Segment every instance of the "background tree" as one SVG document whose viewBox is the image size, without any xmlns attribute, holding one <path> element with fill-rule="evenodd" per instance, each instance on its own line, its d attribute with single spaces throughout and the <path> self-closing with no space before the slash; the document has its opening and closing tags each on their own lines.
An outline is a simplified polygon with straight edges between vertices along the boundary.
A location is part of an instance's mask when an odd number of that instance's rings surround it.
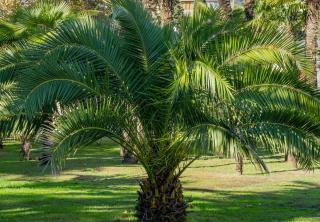
<svg viewBox="0 0 320 222">
<path fill-rule="evenodd" d="M 16 42 L 30 40 L 34 38 L 38 38 L 42 35 L 56 28 L 64 22 L 73 19 L 79 18 L 72 10 L 72 8 L 65 3 L 53 3 L 39 2 L 31 7 L 17 7 L 7 19 L 0 20 L 0 45 L 9 44 Z"/>
<path fill-rule="evenodd" d="M 37 116 L 32 122 L 27 118 L 25 113 L 21 112 L 24 109 L 16 93 L 16 82 L 19 74 L 14 75 L 13 73 L 18 71 L 27 64 L 20 64 L 12 65 L 14 57 L 11 57 L 19 51 L 20 44 L 37 39 L 37 42 L 46 33 L 53 30 L 63 23 L 72 19 L 77 19 L 79 18 L 66 3 L 44 2 L 39 2 L 31 5 L 32 6 L 26 5 L 15 8 L 7 18 L 0 21 L 0 44 L 3 48 L 0 57 L 1 61 L 0 66 L 0 85 L 4 87 L 2 90 L 1 103 L 2 117 L 0 127 L 2 141 L 9 136 L 21 141 L 21 152 L 23 159 L 28 160 L 30 159 L 31 142 L 39 129 L 42 123 L 44 123 L 39 120 L 45 121 L 41 116 L 40 120 Z"/>
<path fill-rule="evenodd" d="M 232 15 L 232 9 L 230 0 L 218 0 L 220 9 L 225 17 L 227 19 L 231 17 Z"/>
<path fill-rule="evenodd" d="M 0 18 L 3 18 L 11 14 L 16 8 L 21 7 L 28 7 L 32 5 L 35 1 L 36 0 L 1 0 L 0 5 Z"/>
<path fill-rule="evenodd" d="M 253 0 L 245 0 L 244 3 L 244 9 L 246 18 L 248 21 L 253 19 L 254 17 L 254 11 L 255 1 Z"/>
<path fill-rule="evenodd" d="M 320 2 L 317 0 L 306 0 L 307 15 L 306 20 L 306 30 L 305 28 L 306 36 L 306 50 L 308 57 L 309 55 L 313 62 L 313 76 L 314 74 L 313 80 L 313 84 L 317 86 L 317 42 L 318 38 L 317 35 L 318 23 L 319 25 Z"/>
<path fill-rule="evenodd" d="M 171 22 L 174 20 L 178 20 L 181 15 L 182 17 L 183 11 L 183 10 L 180 3 L 180 0 L 142 0 L 142 2 L 144 6 L 151 14 L 154 19 L 162 24 L 166 24 Z"/>
</svg>

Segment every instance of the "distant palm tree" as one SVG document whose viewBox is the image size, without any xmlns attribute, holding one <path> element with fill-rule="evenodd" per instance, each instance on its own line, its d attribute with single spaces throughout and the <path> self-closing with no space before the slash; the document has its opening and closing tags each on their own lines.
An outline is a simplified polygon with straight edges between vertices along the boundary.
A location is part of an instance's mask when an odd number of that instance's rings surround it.
<svg viewBox="0 0 320 222">
<path fill-rule="evenodd" d="M 19 7 L 15 9 L 9 17 L 4 19 L 0 20 L 0 46 L 6 44 L 11 44 L 15 42 L 21 41 L 30 40 L 34 38 L 38 38 L 42 35 L 56 28 L 63 23 L 69 20 L 79 18 L 66 3 L 48 3 L 40 1 L 40 2 L 30 7 Z"/>
<path fill-rule="evenodd" d="M 0 81 L 0 90 L 9 95 L 14 91 L 12 87 L 11 88 L 5 87 L 1 90 L 1 86 L 15 86 L 15 82 L 19 75 L 12 75 L 12 70 L 20 69 L 17 67 L 12 65 L 12 58 L 10 54 L 16 54 L 14 47 L 20 48 L 18 45 L 27 41 L 39 40 L 42 36 L 56 28 L 64 22 L 79 18 L 66 3 L 47 3 L 42 1 L 29 7 L 18 7 L 11 13 L 9 17 L 0 21 L 0 47 L 8 48 L 7 50 L 3 49 L 0 58 L 2 61 L 0 68 L 0 72 L 1 76 Z M 5 118 L 0 120 L 4 122 L 0 125 L 1 131 L 6 133 L 0 137 L 2 139 L 8 136 L 13 136 L 21 141 L 21 153 L 27 161 L 30 157 L 30 140 L 35 134 L 37 130 L 40 126 L 40 122 L 29 122 L 27 118 L 21 116 L 20 112 L 23 107 L 19 106 L 21 101 L 15 97 L 11 103 L 17 103 L 14 107 L 10 103 L 9 106 L 1 106 L 2 117 L 10 116 L 10 118 Z M 8 98 L 1 96 L 1 99 L 8 105 Z M 15 120 L 16 122 L 15 127 L 11 126 Z M 10 124 L 10 127 L 5 126 Z M 8 133 L 10 128 L 11 133 Z M 13 118 L 15 115 L 16 119 Z"/>
</svg>

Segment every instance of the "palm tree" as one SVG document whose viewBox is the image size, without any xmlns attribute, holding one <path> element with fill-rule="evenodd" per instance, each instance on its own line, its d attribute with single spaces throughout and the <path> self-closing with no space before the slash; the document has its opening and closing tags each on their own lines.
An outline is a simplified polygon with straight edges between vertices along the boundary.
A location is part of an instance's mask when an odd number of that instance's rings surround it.
<svg viewBox="0 0 320 222">
<path fill-rule="evenodd" d="M 0 71 L 2 76 L 0 79 L 0 85 L 7 86 L 14 86 L 17 79 L 17 75 L 12 75 L 13 70 L 20 69 L 21 67 L 12 66 L 12 54 L 16 54 L 15 51 L 19 50 L 19 44 L 28 41 L 32 41 L 37 38 L 38 40 L 45 34 L 67 21 L 74 19 L 79 18 L 66 3 L 51 3 L 41 1 L 29 7 L 17 7 L 8 18 L 0 21 L 0 46 L 2 46 L 4 52 L 0 55 L 0 59 L 2 60 Z M 5 135 L 1 136 L 2 140 L 9 136 L 13 136 L 21 141 L 21 152 L 24 159 L 29 161 L 30 155 L 30 150 L 31 146 L 30 141 L 41 125 L 39 120 L 31 122 L 21 114 L 22 106 L 21 108 L 19 98 L 12 99 L 5 96 L 1 96 L 2 101 L 6 103 L 6 106 L 0 106 L 1 110 L 3 110 L 2 117 L 3 124 L 0 126 Z M 2 90 L 4 94 L 11 95 L 14 90 L 13 88 L 4 87 Z M 12 125 L 16 120 L 15 127 Z M 13 107 L 11 104 L 17 104 Z M 9 128 L 5 125 L 10 125 Z"/>
<path fill-rule="evenodd" d="M 306 34 L 306 47 L 307 55 L 312 59 L 313 65 L 313 71 L 314 75 L 313 79 L 314 85 L 317 85 L 317 32 L 319 21 L 320 6 L 320 2 L 317 0 L 307 0 L 306 3 L 307 11 L 306 26 L 305 30 Z"/>
<path fill-rule="evenodd" d="M 2 141 L 7 138 L 10 137 L 21 141 L 21 153 L 24 160 L 29 160 L 30 158 L 31 141 L 37 133 L 40 128 L 44 122 L 46 118 L 44 117 L 47 115 L 36 115 L 31 122 L 24 111 L 23 101 L 19 95 L 17 85 L 17 76 L 15 72 L 19 72 L 26 66 L 22 63 L 12 64 L 17 61 L 13 59 L 13 55 L 17 54 L 17 48 L 11 50 L 9 49 L 4 49 L 0 54 L 0 100 L 0 129 Z"/>
<path fill-rule="evenodd" d="M 142 5 L 133 0 L 123 0 L 114 5 L 112 17 L 103 21 L 91 19 L 69 22 L 45 37 L 43 41 L 29 46 L 19 55 L 29 66 L 21 71 L 18 85 L 21 94 L 25 96 L 25 109 L 29 116 L 44 112 L 43 108 L 51 105 L 53 110 L 57 100 L 63 108 L 51 118 L 51 125 L 46 127 L 44 140 L 48 139 L 53 143 L 52 164 L 54 170 L 61 169 L 70 153 L 103 137 L 108 137 L 135 155 L 145 170 L 146 178 L 141 179 L 136 208 L 136 214 L 139 221 L 185 221 L 187 204 L 184 199 L 180 177 L 187 168 L 202 155 L 212 153 L 221 153 L 231 157 L 237 155 L 247 158 L 267 172 L 267 167 L 259 156 L 261 148 L 273 153 L 289 151 L 299 156 L 299 162 L 303 167 L 310 168 L 317 164 L 320 157 L 318 139 L 320 129 L 318 92 L 300 79 L 299 72 L 310 73 L 308 60 L 304 58 L 303 48 L 295 43 L 286 33 L 276 32 L 272 29 L 245 26 L 235 30 L 234 21 L 221 21 L 219 14 L 200 3 L 196 5 L 193 16 L 183 18 L 176 33 L 168 26 L 160 26 L 153 22 L 148 13 L 144 11 Z M 302 106 L 305 112 L 299 112 Z"/>
<path fill-rule="evenodd" d="M 9 17 L 10 18 L 0 20 L 0 46 L 6 44 L 11 44 L 15 42 L 28 40 L 32 40 L 34 38 L 38 38 L 42 35 L 56 28 L 63 23 L 69 20 L 79 18 L 66 3 L 49 3 L 40 1 L 40 2 L 33 5 L 29 7 L 20 7 L 16 8 Z"/>
</svg>

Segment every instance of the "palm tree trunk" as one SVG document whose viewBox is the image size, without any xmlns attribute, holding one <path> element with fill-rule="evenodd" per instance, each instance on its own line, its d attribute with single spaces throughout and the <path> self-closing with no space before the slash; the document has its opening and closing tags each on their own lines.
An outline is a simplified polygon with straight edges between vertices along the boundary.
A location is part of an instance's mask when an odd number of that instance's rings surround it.
<svg viewBox="0 0 320 222">
<path fill-rule="evenodd" d="M 156 20 L 159 19 L 159 4 L 157 4 L 157 2 L 153 0 L 142 0 L 142 2 L 144 6 L 149 12 L 151 14 L 152 18 Z"/>
<path fill-rule="evenodd" d="M 241 176 L 243 173 L 243 157 L 239 155 L 236 155 L 236 170 Z"/>
<path fill-rule="evenodd" d="M 291 164 L 294 169 L 297 169 L 298 168 L 297 161 L 296 157 L 291 153 L 288 153 L 288 160 Z"/>
<path fill-rule="evenodd" d="M 151 15 L 154 19 L 159 21 L 161 24 L 165 24 L 169 23 L 173 21 L 174 17 L 175 8 L 180 4 L 180 1 L 178 0 L 157 0 L 159 1 L 151 0 L 142 0 L 142 2 L 147 10 L 149 11 Z"/>
<path fill-rule="evenodd" d="M 161 20 L 163 24 L 166 24 L 172 21 L 173 20 L 173 16 L 174 10 L 173 0 L 162 0 L 161 11 Z"/>
<path fill-rule="evenodd" d="M 255 1 L 253 0 L 245 0 L 244 4 L 244 8 L 245 14 L 247 21 L 249 21 L 253 19 L 254 15 L 254 7 Z"/>
<path fill-rule="evenodd" d="M 134 154 L 133 154 L 127 150 L 123 147 L 121 145 L 120 150 L 120 156 L 122 159 L 122 163 L 127 164 L 134 164 L 138 163 L 138 161 Z"/>
<path fill-rule="evenodd" d="M 0 139 L 0 150 L 3 150 L 4 148 L 3 141 L 4 140 Z"/>
<path fill-rule="evenodd" d="M 218 0 L 220 9 L 222 12 L 225 18 L 225 19 L 229 19 L 232 15 L 232 9 L 231 5 L 230 0 Z"/>
<path fill-rule="evenodd" d="M 140 185 L 141 189 L 138 192 L 138 198 L 136 208 L 136 214 L 138 221 L 143 222 L 149 221 L 164 222 L 184 222 L 186 219 L 186 211 L 187 205 L 184 199 L 182 187 L 181 182 L 177 179 L 170 182 L 163 178 L 157 176 L 154 183 L 149 179 L 141 180 Z"/>
<path fill-rule="evenodd" d="M 308 0 L 306 1 L 307 7 L 306 30 L 306 52 L 308 56 L 312 59 L 313 71 L 314 75 L 313 84 L 317 86 L 317 63 L 317 29 L 319 16 L 319 12 L 320 4 L 319 0 Z"/>
<path fill-rule="evenodd" d="M 30 155 L 31 143 L 27 140 L 22 140 L 21 148 L 22 156 L 23 154 L 23 159 L 28 161 L 29 159 L 30 161 Z"/>
</svg>

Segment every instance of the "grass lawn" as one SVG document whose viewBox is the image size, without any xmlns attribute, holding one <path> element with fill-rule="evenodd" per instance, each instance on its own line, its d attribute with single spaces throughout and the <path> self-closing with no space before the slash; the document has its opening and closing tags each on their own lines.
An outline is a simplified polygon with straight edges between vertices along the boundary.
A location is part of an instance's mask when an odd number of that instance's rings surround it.
<svg viewBox="0 0 320 222">
<path fill-rule="evenodd" d="M 19 159 L 19 146 L 12 144 L 8 144 L 4 151 L 0 151 L 0 222 L 106 222 L 135 221 L 133 214 L 136 196 L 137 180 L 144 176 L 143 169 L 138 165 L 122 165 L 119 156 L 119 152 L 116 146 L 107 142 L 102 145 L 93 146 L 80 150 L 76 156 L 68 161 L 65 170 L 58 176 L 51 175 L 49 171 L 44 174 L 35 161 L 24 162 Z M 291 170 L 290 164 L 283 162 L 283 157 L 265 158 L 272 173 L 265 176 L 249 164 L 245 166 L 245 176 L 236 175 L 234 161 L 208 157 L 195 162 L 183 176 L 182 180 L 184 185 L 186 198 L 192 200 L 189 208 L 188 221 L 192 222 L 221 221 L 243 221 L 247 222 L 270 221 L 320 221 L 320 171 L 310 172 Z M 37 157 L 36 150 L 32 156 Z"/>
</svg>

